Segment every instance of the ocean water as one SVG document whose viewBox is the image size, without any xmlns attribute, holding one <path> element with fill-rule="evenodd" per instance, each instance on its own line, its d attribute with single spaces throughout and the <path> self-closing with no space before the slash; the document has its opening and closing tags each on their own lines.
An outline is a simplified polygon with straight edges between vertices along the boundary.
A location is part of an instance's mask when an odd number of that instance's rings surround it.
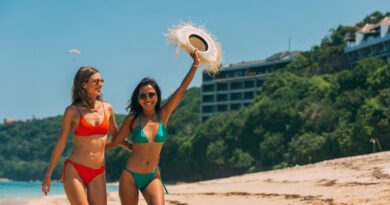
<svg viewBox="0 0 390 205">
<path fill-rule="evenodd" d="M 0 198 L 15 197 L 26 197 L 43 196 L 43 193 L 41 191 L 41 182 L 33 182 L 13 181 L 9 181 L 7 182 L 0 182 Z M 51 185 L 51 189 L 50 190 L 49 195 L 61 195 L 65 194 L 62 183 L 57 183 L 53 182 Z M 118 186 L 114 185 L 107 185 L 107 191 L 116 191 L 118 190 Z"/>
</svg>

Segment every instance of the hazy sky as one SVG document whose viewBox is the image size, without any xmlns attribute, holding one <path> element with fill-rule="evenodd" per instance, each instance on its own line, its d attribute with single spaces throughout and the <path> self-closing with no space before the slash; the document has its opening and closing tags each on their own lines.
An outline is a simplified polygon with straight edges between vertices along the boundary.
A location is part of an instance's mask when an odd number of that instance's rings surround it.
<svg viewBox="0 0 390 205">
<path fill-rule="evenodd" d="M 164 35 L 170 27 L 182 22 L 189 22 L 206 27 L 221 43 L 224 54 L 223 63 L 236 63 L 240 61 L 263 59 L 277 52 L 287 50 L 290 37 L 292 50 L 309 50 L 313 45 L 318 45 L 322 38 L 329 34 L 329 30 L 339 25 L 352 25 L 360 21 L 366 16 L 375 11 L 387 12 L 390 4 L 387 0 L 328 0 L 324 1 L 302 0 L 289 1 L 285 0 L 208 1 L 204 0 L 192 1 L 154 1 L 86 0 L 82 1 L 70 0 L 59 1 L 47 0 L 0 0 L 0 118 L 28 119 L 33 116 L 40 118 L 62 114 L 65 107 L 70 104 L 72 80 L 75 73 L 79 67 L 89 65 L 97 67 L 105 80 L 104 99 L 112 104 L 117 113 L 123 113 L 133 89 L 142 78 L 147 76 L 155 78 L 161 86 L 164 98 L 168 97 L 180 84 L 191 63 L 191 58 L 183 52 L 176 56 L 175 49 L 167 43 Z M 191 86 L 201 86 L 201 73 L 199 70 Z M 69 49 L 80 49 L 81 55 L 67 53 Z"/>
</svg>

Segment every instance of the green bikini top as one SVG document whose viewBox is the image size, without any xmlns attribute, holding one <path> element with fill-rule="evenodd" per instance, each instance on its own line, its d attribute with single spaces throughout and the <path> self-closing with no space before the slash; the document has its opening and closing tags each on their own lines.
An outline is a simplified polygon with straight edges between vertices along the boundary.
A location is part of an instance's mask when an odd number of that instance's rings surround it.
<svg viewBox="0 0 390 205">
<path fill-rule="evenodd" d="M 134 142 L 139 143 L 149 143 L 149 141 L 144 132 L 141 125 L 141 115 L 138 120 L 138 124 L 134 130 L 131 136 L 131 140 Z M 153 141 L 157 143 L 164 143 L 168 138 L 167 132 L 162 122 L 158 115 L 158 118 L 160 122 L 158 130 L 155 136 Z"/>
</svg>

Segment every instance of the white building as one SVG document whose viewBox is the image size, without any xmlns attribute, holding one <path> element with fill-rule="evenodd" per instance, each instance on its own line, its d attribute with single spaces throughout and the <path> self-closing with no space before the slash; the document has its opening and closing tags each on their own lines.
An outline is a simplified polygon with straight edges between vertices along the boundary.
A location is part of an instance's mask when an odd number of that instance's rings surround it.
<svg viewBox="0 0 390 205">
<path fill-rule="evenodd" d="M 382 58 L 386 59 L 386 58 L 390 57 L 390 17 L 385 17 L 377 24 L 366 24 L 354 34 L 348 34 L 345 39 L 347 41 L 347 45 L 344 49 L 344 53 L 346 54 L 348 59 L 352 64 L 361 59 L 367 57 L 373 56 Z"/>
</svg>

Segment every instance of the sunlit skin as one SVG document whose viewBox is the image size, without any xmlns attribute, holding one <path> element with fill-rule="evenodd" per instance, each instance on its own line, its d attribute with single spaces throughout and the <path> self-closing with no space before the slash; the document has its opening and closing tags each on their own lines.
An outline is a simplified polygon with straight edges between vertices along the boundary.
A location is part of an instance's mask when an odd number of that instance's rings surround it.
<svg viewBox="0 0 390 205">
<path fill-rule="evenodd" d="M 143 110 L 141 115 L 134 119 L 133 125 L 132 123 L 134 116 L 131 114 L 126 117 L 117 135 L 113 138 L 112 143 L 107 147 L 113 147 L 131 134 L 129 127 L 131 126 L 131 130 L 134 130 L 140 120 L 141 126 L 149 142 L 150 143 L 137 143 L 133 142 L 132 152 L 127 161 L 126 168 L 135 172 L 142 173 L 150 173 L 158 168 L 159 157 L 163 144 L 164 143 L 154 142 L 154 138 L 158 131 L 160 124 L 160 120 L 165 127 L 167 127 L 167 123 L 170 116 L 180 102 L 184 95 L 195 74 L 200 61 L 197 51 L 196 51 L 191 55 L 194 61 L 189 71 L 180 86 L 171 96 L 161 108 L 159 113 L 156 113 L 155 108 L 158 101 L 157 95 L 150 96 L 151 93 L 156 93 L 155 88 L 151 85 L 146 85 L 139 88 L 139 96 L 144 95 L 148 96 L 145 98 L 139 97 L 138 102 L 141 106 Z M 125 170 L 120 177 L 119 190 L 120 199 L 122 204 L 138 204 L 138 190 L 132 175 Z M 159 170 L 152 180 L 145 189 L 141 192 L 148 204 L 159 205 L 165 203 L 164 195 L 164 191 L 160 177 L 160 173 Z"/>
<path fill-rule="evenodd" d="M 67 107 L 64 113 L 61 130 L 56 144 L 53 150 L 49 165 L 42 184 L 42 192 L 46 195 L 50 192 L 51 178 L 53 170 L 64 150 L 66 145 L 67 137 L 78 125 L 80 119 L 80 112 L 89 124 L 93 126 L 98 126 L 104 121 L 104 112 L 109 120 L 109 134 L 116 135 L 118 131 L 112 106 L 108 103 L 95 99 L 102 94 L 102 89 L 104 84 L 101 75 L 95 72 L 87 81 L 82 83 L 82 87 L 86 92 L 91 100 L 93 106 L 91 107 L 84 103 L 76 105 L 71 105 Z M 84 184 L 74 167 L 67 165 L 64 170 L 65 176 L 63 180 L 64 189 L 71 205 L 107 205 L 106 186 L 105 173 L 96 176 L 88 185 Z M 69 157 L 70 160 L 78 164 L 91 168 L 99 168 L 105 165 L 104 153 L 107 139 L 107 135 L 92 135 L 88 136 L 75 136 L 73 149 Z M 77 110 L 77 106 L 80 111 Z"/>
<path fill-rule="evenodd" d="M 74 136 L 74 148 L 69 158 L 71 160 L 92 168 L 98 168 L 104 165 L 104 152 L 105 144 L 107 139 L 107 135 L 102 136 L 100 135 L 93 135 L 86 137 L 82 137 Z M 98 126 L 102 123 L 104 115 L 104 108 L 109 106 L 111 112 L 113 108 L 106 103 L 103 108 L 102 103 L 96 103 L 96 100 L 93 100 L 94 107 L 93 109 L 83 106 L 78 106 L 83 115 L 84 119 L 86 119 L 88 123 L 94 126 Z M 93 81 L 102 79 L 100 73 L 95 73 L 97 74 L 92 75 L 88 81 L 82 85 L 92 99 L 96 99 L 96 96 L 100 96 L 102 91 L 103 84 L 99 82 L 97 84 Z M 73 129 L 77 127 L 80 117 L 79 116 L 72 119 Z M 78 110 L 72 109 L 77 112 L 75 114 L 79 115 Z M 111 113 L 107 109 L 106 113 Z"/>
<path fill-rule="evenodd" d="M 158 99 L 156 91 L 153 86 L 149 85 L 148 85 L 141 87 L 139 91 L 139 95 L 143 95 L 147 96 L 147 98 L 143 99 L 142 98 L 138 98 L 138 103 L 142 106 L 144 114 L 147 115 L 151 115 L 155 114 L 155 110 L 154 110 Z M 155 94 L 154 97 L 149 97 L 149 93 Z"/>
<path fill-rule="evenodd" d="M 156 169 L 157 167 L 159 157 L 163 144 L 153 142 L 155 136 L 158 130 L 160 122 L 155 112 L 155 107 L 158 99 L 156 94 L 153 98 L 148 97 L 145 99 L 138 99 L 138 103 L 142 106 L 143 110 L 143 115 L 144 117 L 141 122 L 142 128 L 148 139 L 151 143 L 146 144 L 142 144 L 134 143 L 133 148 L 133 154 L 128 158 L 127 167 L 136 172 L 143 173 L 147 173 L 152 171 Z M 156 93 L 155 89 L 151 85 L 147 85 L 141 87 L 139 91 L 139 95 L 152 93 Z M 133 131 L 137 124 L 137 123 L 133 123 L 132 127 Z M 166 122 L 163 121 L 164 126 L 166 126 Z M 146 165 L 148 166 L 141 166 Z"/>
</svg>

